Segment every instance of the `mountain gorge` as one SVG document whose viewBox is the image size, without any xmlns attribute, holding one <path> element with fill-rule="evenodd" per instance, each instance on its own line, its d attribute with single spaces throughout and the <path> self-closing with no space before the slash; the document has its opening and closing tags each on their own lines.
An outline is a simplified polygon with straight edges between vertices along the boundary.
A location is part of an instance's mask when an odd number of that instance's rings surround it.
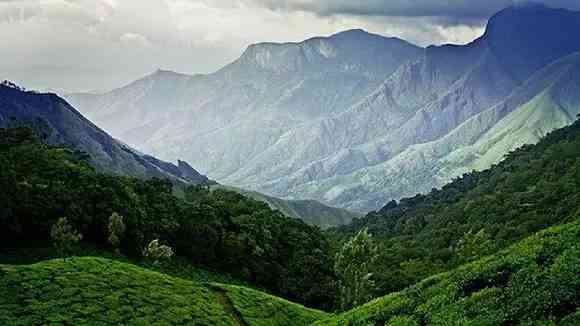
<svg viewBox="0 0 580 326">
<path fill-rule="evenodd" d="M 440 186 L 472 168 L 482 169 L 500 161 L 506 153 L 524 143 L 535 142 L 548 131 L 570 123 L 580 109 L 573 101 L 566 101 L 566 117 L 554 112 L 524 114 L 534 97 L 544 91 L 536 84 L 542 79 L 546 89 L 549 78 L 566 78 L 551 71 L 541 71 L 547 66 L 570 55 L 580 50 L 576 32 L 580 26 L 580 12 L 529 5 L 508 8 L 491 17 L 484 35 L 470 44 L 435 46 L 422 49 L 400 40 L 373 35 L 360 30 L 349 31 L 326 38 L 315 38 L 299 43 L 280 44 L 268 43 L 251 45 L 238 60 L 213 74 L 192 76 L 160 71 L 124 87 L 105 94 L 73 94 L 66 97 L 93 121 L 135 147 L 169 160 L 183 157 L 209 176 L 223 183 L 290 199 L 314 199 L 336 206 L 362 212 L 378 208 L 388 199 L 397 199 Z M 579 86 L 573 78 L 567 87 L 569 95 Z M 559 106 L 560 94 L 552 93 L 553 108 Z M 514 141 L 515 132 L 528 135 Z M 511 130 L 500 130 L 509 125 Z"/>
</svg>

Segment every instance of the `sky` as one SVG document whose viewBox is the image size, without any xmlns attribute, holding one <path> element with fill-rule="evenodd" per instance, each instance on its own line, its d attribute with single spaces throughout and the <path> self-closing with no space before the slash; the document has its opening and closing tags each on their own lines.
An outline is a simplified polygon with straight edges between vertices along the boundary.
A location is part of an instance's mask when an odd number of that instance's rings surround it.
<svg viewBox="0 0 580 326">
<path fill-rule="evenodd" d="M 184 73 L 210 73 L 236 59 L 248 45 L 267 41 L 276 42 L 299 41 L 316 36 L 326 36 L 343 30 L 358 28 L 386 36 L 396 36 L 421 46 L 448 43 L 466 43 L 480 36 L 489 17 L 503 8 L 522 3 L 514 0 L 87 0 L 0 0 L 0 79 L 9 79 L 29 89 L 54 90 L 59 92 L 104 91 L 119 87 L 158 69 L 171 70 Z M 580 10 L 580 0 L 543 0 L 549 6 Z"/>
</svg>

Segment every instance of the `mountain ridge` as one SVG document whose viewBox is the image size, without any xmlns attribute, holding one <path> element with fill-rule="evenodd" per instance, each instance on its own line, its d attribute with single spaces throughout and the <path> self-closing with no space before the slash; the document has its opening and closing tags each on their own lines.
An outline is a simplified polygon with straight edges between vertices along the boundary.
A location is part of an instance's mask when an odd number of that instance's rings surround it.
<svg viewBox="0 0 580 326">
<path fill-rule="evenodd" d="M 2 107 L 0 114 L 0 126 L 5 127 L 22 124 L 26 125 L 30 124 L 40 132 L 45 133 L 48 142 L 55 144 L 65 143 L 77 149 L 91 154 L 92 163 L 99 169 L 115 174 L 133 175 L 143 177 L 153 177 L 168 178 L 177 183 L 210 184 L 210 180 L 190 167 L 182 169 L 170 163 L 160 161 L 139 153 L 128 146 L 110 137 L 103 131 L 71 106 L 64 100 L 55 94 L 46 93 L 42 94 L 11 88 L 0 84 L 0 99 Z"/>
<path fill-rule="evenodd" d="M 283 48 L 278 55 L 261 51 L 254 61 L 244 64 L 244 56 L 214 74 L 174 84 L 167 99 L 155 96 L 158 86 L 152 90 L 136 90 L 137 96 L 131 95 L 132 89 L 123 89 L 124 100 L 102 95 L 103 105 L 72 96 L 71 100 L 91 114 L 90 118 L 109 128 L 129 143 L 165 158 L 184 157 L 205 173 L 225 184 L 244 188 L 287 199 L 307 198 L 360 212 L 376 209 L 385 201 L 441 185 L 441 183 L 428 181 L 419 185 L 391 179 L 388 172 L 381 174 L 380 165 L 395 162 L 398 155 L 416 146 L 436 141 L 450 135 L 466 121 L 500 103 L 538 71 L 555 61 L 580 50 L 580 43 L 573 32 L 580 27 L 580 12 L 523 6 L 502 11 L 492 17 L 484 34 L 469 44 L 413 48 L 403 61 L 386 58 L 396 52 L 391 40 L 384 38 L 384 46 L 372 41 L 372 48 L 356 46 L 361 30 L 310 41 L 278 45 Z M 127 111 L 108 116 L 97 111 L 104 107 L 119 107 Z M 322 47 L 318 43 L 340 38 L 356 40 Z M 392 183 L 397 192 L 380 190 L 385 183 Z M 444 180 L 456 177 L 450 169 Z M 557 31 L 557 37 L 549 38 L 549 31 Z M 332 54 L 333 59 L 326 58 L 323 54 Z M 120 130 L 131 125 L 133 130 Z M 547 41 L 550 49 L 542 49 Z"/>
</svg>

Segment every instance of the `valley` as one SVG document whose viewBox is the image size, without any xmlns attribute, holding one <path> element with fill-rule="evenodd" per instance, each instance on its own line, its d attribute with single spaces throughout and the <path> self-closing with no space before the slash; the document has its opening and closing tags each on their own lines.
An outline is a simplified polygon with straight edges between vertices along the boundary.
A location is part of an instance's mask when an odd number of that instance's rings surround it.
<svg viewBox="0 0 580 326">
<path fill-rule="evenodd" d="M 500 10 L 486 3 L 429 5 L 427 0 L 408 8 L 425 7 L 411 16 L 390 16 L 374 7 L 368 12 L 346 13 L 347 7 L 289 2 L 280 7 L 273 1 L 261 9 L 259 2 L 236 2 L 235 10 L 293 18 L 297 9 L 304 21 L 329 19 L 335 25 L 373 13 L 367 23 L 379 24 L 380 18 L 393 18 L 392 23 L 418 21 L 424 37 L 437 33 L 458 35 L 481 25 L 481 34 L 462 44 L 416 45 L 401 38 L 384 36 L 356 28 L 291 42 L 257 42 L 249 45 L 237 59 L 209 74 L 187 74 L 161 69 L 119 88 L 96 92 L 45 92 L 30 90 L 9 81 L 0 82 L 0 325 L 239 325 L 243 326 L 370 325 L 420 326 L 425 325 L 580 325 L 580 13 L 575 6 L 553 7 L 518 2 Z M 89 8 L 87 2 L 69 3 L 62 24 L 82 10 L 74 24 L 96 13 L 83 28 L 102 42 L 134 42 L 117 49 L 99 48 L 99 54 L 121 56 L 142 46 L 144 57 L 127 63 L 126 75 L 160 44 L 171 53 L 173 41 L 127 32 L 118 37 L 113 30 L 137 28 L 137 23 L 101 29 L 127 2 L 112 1 Z M 21 2 L 0 3 L 0 24 L 10 26 L 15 18 L 3 9 L 16 7 L 22 27 L 44 14 L 57 12 L 59 7 L 47 0 L 42 11 L 26 11 Z M 160 1 L 184 12 L 203 10 L 212 5 Z M 462 26 L 438 11 L 452 7 L 470 17 Z M 146 9 L 154 16 L 162 9 L 144 1 L 135 13 L 140 18 Z M 208 42 L 218 47 L 221 34 L 216 32 Z M 189 26 L 180 22 L 178 35 L 186 35 Z M 265 21 L 254 20 L 267 36 Z M 79 84 L 88 72 L 77 70 Z M 39 69 L 33 62 L 21 71 Z M 215 11 L 232 9 L 223 3 Z"/>
</svg>

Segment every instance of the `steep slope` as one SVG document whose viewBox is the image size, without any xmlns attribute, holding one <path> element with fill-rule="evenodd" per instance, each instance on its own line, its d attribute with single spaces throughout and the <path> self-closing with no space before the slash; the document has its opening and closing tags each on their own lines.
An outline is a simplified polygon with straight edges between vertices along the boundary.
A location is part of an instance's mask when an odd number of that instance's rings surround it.
<svg viewBox="0 0 580 326">
<path fill-rule="evenodd" d="M 400 292 L 391 294 L 349 311 L 316 323 L 316 325 L 474 325 L 537 324 L 572 326 L 580 323 L 580 314 L 578 310 L 580 302 L 580 249 L 577 244 L 580 234 L 580 220 L 572 223 L 552 228 L 530 237 L 502 252 L 427 279 Z"/>
<path fill-rule="evenodd" d="M 158 273 L 129 264 L 101 258 L 86 257 L 52 260 L 30 265 L 0 265 L 0 314 L 0 324 L 6 325 L 19 324 L 50 324 L 54 323 L 93 324 L 140 324 L 219 325 L 306 325 L 328 316 L 322 312 L 310 309 L 270 295 L 239 286 L 192 282 Z"/>
<path fill-rule="evenodd" d="M 173 76 L 170 83 L 163 81 L 168 77 L 154 75 L 111 93 L 87 97 L 71 96 L 71 101 L 78 101 L 82 110 L 94 112 L 95 120 L 114 130 L 116 116 L 135 115 L 140 119 L 119 118 L 134 131 L 119 130 L 119 138 L 170 160 L 183 156 L 202 170 L 223 183 L 288 199 L 308 198 L 360 212 L 378 208 L 384 201 L 437 187 L 472 166 L 485 167 L 501 158 L 511 146 L 496 147 L 497 154 L 478 163 L 454 161 L 462 156 L 449 156 L 449 168 L 432 171 L 419 160 L 416 174 L 420 177 L 409 180 L 394 177 L 401 170 L 408 172 L 407 152 L 432 142 L 459 142 L 463 126 L 471 119 L 499 105 L 548 65 L 580 50 L 577 31 L 580 27 L 580 13 L 541 6 L 517 6 L 505 9 L 492 17 L 483 36 L 470 44 L 435 46 L 420 50 L 411 48 L 400 40 L 386 39 L 357 31 L 345 32 L 326 39 L 317 38 L 296 44 L 263 44 L 250 47 L 240 59 L 214 74 L 205 76 Z M 560 116 L 547 114 L 545 124 L 529 124 L 530 134 L 540 135 L 563 124 Z M 479 134 L 472 134 L 468 146 L 474 145 L 484 133 L 506 116 L 500 112 L 495 119 L 480 119 Z M 164 87 L 160 85 L 172 85 L 162 107 L 141 101 Z M 448 148 L 434 148 L 438 155 L 450 155 Z M 527 137 L 524 142 L 533 141 L 537 137 Z M 492 139 L 508 133 L 499 132 Z"/>
<path fill-rule="evenodd" d="M 316 201 L 310 200 L 285 200 L 269 196 L 253 191 L 244 190 L 239 188 L 216 185 L 215 188 L 225 189 L 237 192 L 254 199 L 260 201 L 267 203 L 272 209 L 280 211 L 287 216 L 300 219 L 311 225 L 315 225 L 325 229 L 330 227 L 334 227 L 350 223 L 355 218 L 360 217 L 360 215 L 347 210 L 328 206 Z"/>
<path fill-rule="evenodd" d="M 239 59 L 213 74 L 189 76 L 160 71 L 124 87 L 102 95 L 78 94 L 68 95 L 67 99 L 93 121 L 117 137 L 144 151 L 153 153 L 164 160 L 179 154 L 216 180 L 220 180 L 242 168 L 249 160 L 277 143 L 282 135 L 302 123 L 343 112 L 373 90 L 402 63 L 419 55 L 421 49 L 401 40 L 370 34 L 360 30 L 351 30 L 325 38 L 314 38 L 298 43 L 263 43 L 250 46 Z"/>
<path fill-rule="evenodd" d="M 499 162 L 510 152 L 525 144 L 534 144 L 549 132 L 572 123 L 580 110 L 580 78 L 580 52 L 564 58 L 539 71 L 503 100 L 464 121 L 453 130 L 436 140 L 411 146 L 388 160 L 341 175 L 330 174 L 327 179 L 297 187 L 294 193 L 300 193 L 307 197 L 316 198 L 322 194 L 327 202 L 334 204 L 343 201 L 349 201 L 353 207 L 376 207 L 384 204 L 385 200 L 411 196 L 417 193 L 427 193 L 433 188 L 443 186 L 456 177 L 473 170 L 483 170 Z"/>
<path fill-rule="evenodd" d="M 3 82 L 0 86 L 0 127 L 12 127 L 22 125 L 30 125 L 45 134 L 49 143 L 56 144 L 65 144 L 76 150 L 80 150 L 89 154 L 92 164 L 98 169 L 105 172 L 116 174 L 149 178 L 153 177 L 168 178 L 175 182 L 190 184 L 206 184 L 210 182 L 208 178 L 200 174 L 185 162 L 181 161 L 176 165 L 158 160 L 153 157 L 139 153 L 128 146 L 114 139 L 85 118 L 65 101 L 54 94 L 41 94 L 25 91 Z"/>
<path fill-rule="evenodd" d="M 362 219 L 355 219 L 352 224 L 332 230 L 340 238 L 347 238 L 364 228 L 368 228 L 383 249 L 375 271 L 378 295 L 399 290 L 404 286 L 412 284 L 427 276 L 451 269 L 459 264 L 493 252 L 546 227 L 576 220 L 580 213 L 580 120 L 569 126 L 552 132 L 535 145 L 527 145 L 513 152 L 502 162 L 485 171 L 469 173 L 438 190 L 434 189 L 428 194 L 403 199 L 399 202 L 392 201 L 378 211 L 370 213 Z M 472 251 L 464 252 L 462 243 L 472 243 Z"/>
</svg>

